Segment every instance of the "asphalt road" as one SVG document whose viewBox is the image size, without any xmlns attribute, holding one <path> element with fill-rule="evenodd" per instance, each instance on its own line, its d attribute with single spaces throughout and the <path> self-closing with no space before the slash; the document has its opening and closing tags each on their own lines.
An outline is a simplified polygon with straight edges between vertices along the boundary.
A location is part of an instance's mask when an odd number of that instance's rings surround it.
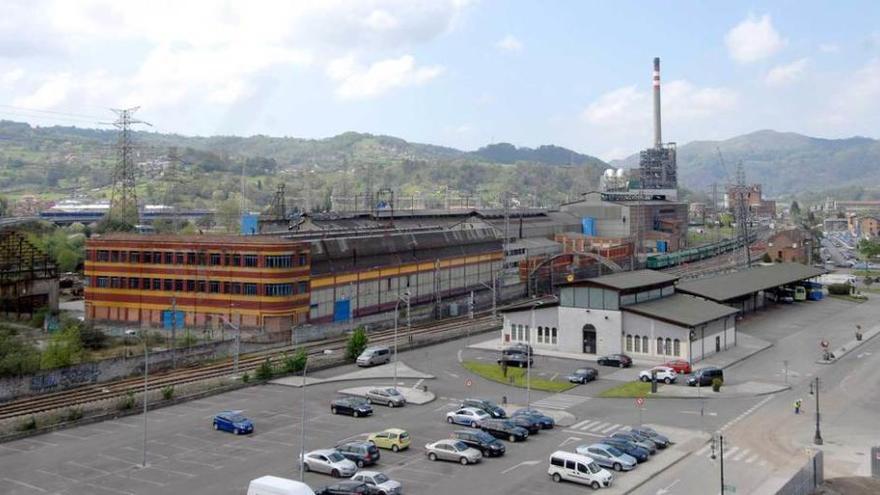
<svg viewBox="0 0 880 495">
<path fill-rule="evenodd" d="M 244 494 L 249 479 L 268 474 L 297 478 L 296 459 L 300 449 L 301 389 L 276 385 L 262 385 L 148 412 L 148 467 L 141 468 L 143 416 L 134 416 L 66 430 L 0 445 L 0 493 L 21 495 L 41 493 L 86 494 Z M 401 353 L 401 361 L 418 370 L 434 374 L 436 379 L 424 382 L 438 399 L 426 405 L 392 409 L 376 406 L 376 416 L 358 419 L 329 414 L 329 400 L 350 383 L 322 384 L 306 388 L 306 450 L 329 447 L 345 439 L 364 437 L 367 433 L 390 427 L 405 427 L 413 437 L 412 449 L 397 454 L 384 450 L 378 469 L 401 481 L 407 494 L 481 493 L 486 494 L 583 493 L 583 486 L 568 484 L 554 485 L 545 474 L 549 453 L 591 442 L 639 421 L 639 413 L 632 399 L 600 399 L 593 396 L 600 390 L 632 377 L 636 370 L 600 369 L 601 380 L 560 394 L 532 392 L 534 406 L 565 411 L 576 416 L 576 426 L 543 432 L 522 443 L 508 444 L 507 455 L 472 466 L 427 461 L 423 449 L 424 443 L 446 437 L 457 428 L 444 423 L 445 413 L 455 407 L 462 398 L 473 396 L 521 404 L 526 401 L 526 391 L 475 378 L 467 388 L 468 373 L 459 365 L 459 359 L 495 360 L 493 353 L 465 348 L 465 340 Z M 811 364 L 821 334 L 842 340 L 855 322 L 874 316 L 876 308 L 833 300 L 780 307 L 754 315 L 741 326 L 741 330 L 775 342 L 776 346 L 725 372 L 730 382 L 755 378 L 783 382 L 782 358 L 789 359 L 789 381 L 801 388 L 815 371 Z M 754 398 L 697 400 L 649 399 L 641 417 L 645 423 L 711 432 L 747 424 L 750 418 L 790 400 L 787 396 L 777 399 Z M 708 450 L 700 450 L 644 486 L 635 493 L 711 493 L 715 477 Z M 748 479 L 755 472 L 772 472 L 776 461 L 758 448 L 742 446 L 735 452 L 739 439 L 732 434 L 728 444 L 731 479 Z M 241 409 L 257 423 L 254 435 L 239 437 L 211 430 L 211 416 L 221 409 Z M 539 357 L 534 370 L 535 376 L 564 375 L 586 362 Z M 307 472 L 304 480 L 315 488 L 332 482 L 331 477 Z M 354 366 L 321 371 L 323 377 L 354 370 Z M 616 475 L 621 478 L 639 476 L 640 469 Z M 401 386 L 415 385 L 410 379 Z"/>
</svg>

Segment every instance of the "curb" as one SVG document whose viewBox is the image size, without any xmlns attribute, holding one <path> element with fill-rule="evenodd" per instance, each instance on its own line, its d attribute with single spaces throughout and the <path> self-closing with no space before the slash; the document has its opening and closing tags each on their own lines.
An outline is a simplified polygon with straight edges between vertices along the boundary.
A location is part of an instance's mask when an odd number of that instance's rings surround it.
<svg viewBox="0 0 880 495">
<path fill-rule="evenodd" d="M 740 363 L 761 353 L 762 352 L 775 346 L 776 345 L 770 342 L 767 346 L 760 349 L 751 354 L 744 356 L 729 363 L 725 365 L 720 367 L 722 369 L 726 369 Z"/>
<path fill-rule="evenodd" d="M 648 398 L 667 399 L 728 399 L 759 397 L 780 393 L 791 390 L 791 385 L 787 385 L 778 390 L 769 391 L 757 393 L 735 393 L 728 395 L 719 395 L 715 393 L 710 394 L 706 394 L 702 396 L 673 396 L 653 395 L 649 395 Z"/>
<path fill-rule="evenodd" d="M 850 348 L 849 343 L 845 346 L 838 348 L 839 352 L 834 352 L 834 358 L 830 360 L 817 360 L 816 363 L 826 365 L 834 363 L 856 349 L 870 341 L 878 335 L 880 331 L 876 331 L 870 336 L 868 336 L 860 341 L 850 341 L 850 343 L 855 342 Z M 841 352 L 840 349 L 844 349 Z"/>
<path fill-rule="evenodd" d="M 684 460 L 690 457 L 701 448 L 711 442 L 711 437 L 704 443 L 699 445 L 698 448 L 682 456 L 678 459 L 674 461 L 667 466 L 665 468 L 637 484 L 624 493 L 624 495 L 632 494 L 633 493 L 647 483 L 652 480 L 658 475 L 660 475 Z"/>
</svg>

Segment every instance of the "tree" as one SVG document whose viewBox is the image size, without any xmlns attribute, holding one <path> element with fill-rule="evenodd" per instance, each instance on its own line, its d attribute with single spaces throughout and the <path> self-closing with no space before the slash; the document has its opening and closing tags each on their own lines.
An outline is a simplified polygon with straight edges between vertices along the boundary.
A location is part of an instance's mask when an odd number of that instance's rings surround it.
<svg viewBox="0 0 880 495">
<path fill-rule="evenodd" d="M 283 360 L 284 372 L 291 373 L 302 371 L 305 367 L 308 357 L 304 348 L 299 348 L 292 357 L 285 354 Z"/>
<path fill-rule="evenodd" d="M 772 258 L 769 252 L 765 252 L 761 258 L 762 262 L 768 263 L 772 262 Z"/>
<path fill-rule="evenodd" d="M 257 368 L 255 372 L 255 376 L 257 380 L 264 381 L 271 379 L 274 373 L 274 370 L 269 358 L 267 357 Z"/>
<path fill-rule="evenodd" d="M 81 361 L 83 352 L 80 330 L 79 325 L 71 325 L 53 335 L 42 354 L 41 359 L 41 367 L 44 369 L 51 369 L 73 365 Z"/>
<path fill-rule="evenodd" d="M 346 357 L 351 360 L 355 360 L 363 351 L 368 346 L 368 337 L 364 327 L 358 327 L 352 331 L 347 343 L 346 352 Z"/>
<path fill-rule="evenodd" d="M 217 222 L 225 228 L 227 232 L 236 232 L 239 230 L 240 220 L 240 205 L 238 200 L 234 199 L 228 199 L 221 202 L 217 205 L 216 218 Z"/>
<path fill-rule="evenodd" d="M 80 322 L 77 322 L 73 324 L 79 327 L 80 340 L 82 347 L 91 350 L 98 350 L 106 348 L 109 344 L 109 338 L 103 331 L 89 324 L 84 324 Z"/>
<path fill-rule="evenodd" d="M 33 373 L 39 370 L 40 364 L 40 356 L 39 352 L 35 347 L 24 340 L 15 329 L 0 328 L 0 377 L 15 376 L 19 376 Z"/>
<path fill-rule="evenodd" d="M 791 215 L 796 218 L 801 216 L 801 211 L 800 206 L 796 200 L 792 202 L 790 208 Z"/>
</svg>

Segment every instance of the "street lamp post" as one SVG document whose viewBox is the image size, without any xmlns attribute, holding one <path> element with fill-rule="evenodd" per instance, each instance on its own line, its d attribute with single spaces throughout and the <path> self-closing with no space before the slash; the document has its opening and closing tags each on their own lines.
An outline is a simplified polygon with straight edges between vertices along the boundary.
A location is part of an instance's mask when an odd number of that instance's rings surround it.
<svg viewBox="0 0 880 495">
<path fill-rule="evenodd" d="M 143 402 L 143 448 L 142 467 L 145 468 L 147 463 L 147 419 L 148 397 L 148 339 L 145 329 L 141 335 L 144 345 L 144 379 Z"/>
<path fill-rule="evenodd" d="M 527 408 L 530 408 L 530 375 L 532 354 L 531 349 L 532 336 L 535 331 L 535 308 L 544 303 L 539 301 L 531 305 L 531 325 L 527 333 L 527 358 L 526 362 L 527 370 Z"/>
<path fill-rule="evenodd" d="M 408 325 L 410 322 L 410 315 L 409 311 L 410 299 L 410 291 L 406 290 L 403 294 L 399 294 L 395 303 L 394 326 L 394 355 L 393 378 L 393 387 L 396 391 L 398 374 L 398 332 L 399 306 L 400 302 L 403 301 L 407 304 L 407 315 Z"/>
<path fill-rule="evenodd" d="M 305 438 L 305 424 L 306 402 L 306 382 L 308 362 L 308 358 L 307 358 L 304 365 L 302 381 L 301 413 L 301 450 L 299 471 L 301 483 L 303 481 L 304 473 Z"/>
<path fill-rule="evenodd" d="M 815 389 L 815 416 L 816 422 L 814 438 L 813 440 L 815 445 L 823 445 L 823 439 L 821 435 L 820 426 L 820 418 L 819 395 L 819 377 L 815 377 L 815 388 L 812 382 L 810 385 L 810 394 L 813 395 L 813 390 Z"/>
</svg>

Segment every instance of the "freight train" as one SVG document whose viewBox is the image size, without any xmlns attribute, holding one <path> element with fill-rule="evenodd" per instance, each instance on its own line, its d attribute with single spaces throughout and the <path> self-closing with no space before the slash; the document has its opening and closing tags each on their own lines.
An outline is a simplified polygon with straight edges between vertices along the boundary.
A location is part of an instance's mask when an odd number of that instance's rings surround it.
<svg viewBox="0 0 880 495">
<path fill-rule="evenodd" d="M 742 241 L 740 237 L 733 239 L 727 239 L 714 243 L 668 253 L 657 253 L 648 256 L 646 266 L 650 269 L 662 269 L 706 259 L 736 250 L 742 247 Z M 753 242 L 756 236 L 753 234 L 749 236 Z"/>
</svg>

